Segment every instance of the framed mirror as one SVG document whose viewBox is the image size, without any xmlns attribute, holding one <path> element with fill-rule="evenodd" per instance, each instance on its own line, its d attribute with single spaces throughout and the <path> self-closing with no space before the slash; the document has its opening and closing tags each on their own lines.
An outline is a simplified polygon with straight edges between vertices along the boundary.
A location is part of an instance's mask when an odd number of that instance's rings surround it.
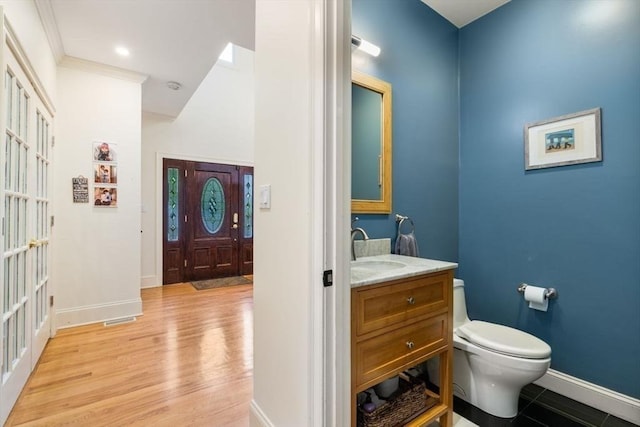
<svg viewBox="0 0 640 427">
<path fill-rule="evenodd" d="M 354 70 L 352 77 L 352 194 L 351 213 L 391 213 L 392 175 L 392 91 L 391 84 L 360 72 Z"/>
</svg>

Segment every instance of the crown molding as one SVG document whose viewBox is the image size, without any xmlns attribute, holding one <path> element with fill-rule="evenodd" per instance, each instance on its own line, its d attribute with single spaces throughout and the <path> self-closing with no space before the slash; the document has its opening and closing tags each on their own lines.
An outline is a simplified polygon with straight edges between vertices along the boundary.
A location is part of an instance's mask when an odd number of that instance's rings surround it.
<svg viewBox="0 0 640 427">
<path fill-rule="evenodd" d="M 58 65 L 65 68 L 74 69 L 102 75 L 141 84 L 147 80 L 149 76 L 124 69 L 103 64 L 74 57 L 68 56 L 64 56 L 61 60 Z"/>
<path fill-rule="evenodd" d="M 62 42 L 52 6 L 50 0 L 35 0 L 35 4 L 38 12 L 52 52 L 57 64 L 61 61 L 65 55 L 64 47 Z"/>
</svg>

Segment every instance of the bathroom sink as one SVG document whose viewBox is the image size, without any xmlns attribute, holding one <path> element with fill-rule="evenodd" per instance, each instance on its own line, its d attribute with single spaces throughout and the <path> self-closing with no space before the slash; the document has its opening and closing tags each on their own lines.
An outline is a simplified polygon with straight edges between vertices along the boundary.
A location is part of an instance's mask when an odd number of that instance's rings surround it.
<svg viewBox="0 0 640 427">
<path fill-rule="evenodd" d="M 364 261 L 352 261 L 351 266 L 352 272 L 354 269 L 359 270 L 364 270 L 372 272 L 381 272 L 393 270 L 405 267 L 406 265 L 403 263 L 394 261 L 372 260 L 366 260 Z"/>
<path fill-rule="evenodd" d="M 376 255 L 364 256 L 350 262 L 350 272 L 351 288 L 354 288 L 392 281 L 420 275 L 434 273 L 440 271 L 456 268 L 458 264 L 435 260 L 416 257 L 410 257 L 386 253 Z"/>
</svg>

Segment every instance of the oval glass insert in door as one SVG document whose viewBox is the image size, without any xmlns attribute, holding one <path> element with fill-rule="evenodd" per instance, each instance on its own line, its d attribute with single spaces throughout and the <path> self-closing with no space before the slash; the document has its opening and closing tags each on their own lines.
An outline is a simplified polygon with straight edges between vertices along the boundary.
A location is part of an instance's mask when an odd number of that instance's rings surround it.
<svg viewBox="0 0 640 427">
<path fill-rule="evenodd" d="M 221 228 L 224 220 L 225 210 L 226 208 L 224 190 L 220 181 L 216 178 L 209 178 L 203 187 L 201 201 L 201 216 L 204 227 L 211 234 L 216 234 Z"/>
</svg>

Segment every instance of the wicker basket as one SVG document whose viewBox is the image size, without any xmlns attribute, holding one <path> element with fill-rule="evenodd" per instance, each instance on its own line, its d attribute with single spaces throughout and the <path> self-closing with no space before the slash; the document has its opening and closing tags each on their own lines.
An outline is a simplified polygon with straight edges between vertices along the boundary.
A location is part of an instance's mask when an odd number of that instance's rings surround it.
<svg viewBox="0 0 640 427">
<path fill-rule="evenodd" d="M 390 427 L 402 425 L 406 421 L 412 418 L 417 414 L 423 412 L 434 404 L 432 403 L 428 404 L 426 393 L 426 388 L 424 382 L 412 378 L 408 381 L 401 377 L 399 383 L 399 388 L 388 400 L 373 411 L 368 413 L 358 407 L 357 423 L 358 427 Z"/>
</svg>

